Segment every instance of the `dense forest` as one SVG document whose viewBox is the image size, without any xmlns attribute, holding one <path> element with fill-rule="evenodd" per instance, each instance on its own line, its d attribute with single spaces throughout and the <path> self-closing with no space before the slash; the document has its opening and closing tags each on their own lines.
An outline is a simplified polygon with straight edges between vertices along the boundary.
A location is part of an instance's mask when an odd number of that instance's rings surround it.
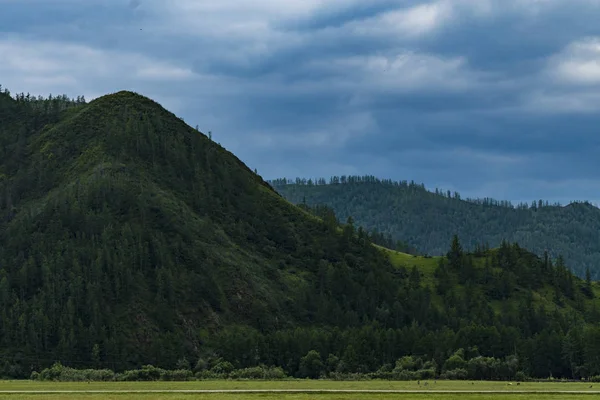
<svg viewBox="0 0 600 400">
<path fill-rule="evenodd" d="M 456 235 L 445 244 L 444 257 L 414 256 L 380 247 L 404 247 L 380 231 L 365 230 L 348 217 L 341 219 L 330 208 L 292 205 L 228 151 L 151 100 L 132 92 L 118 92 L 91 101 L 63 97 L 43 99 L 1 92 L 0 101 L 0 376 L 22 378 L 59 362 L 70 367 L 130 370 L 150 364 L 168 369 L 187 367 L 207 376 L 225 376 L 255 368 L 300 377 L 360 373 L 391 379 L 427 377 L 509 379 L 519 376 L 580 378 L 600 375 L 600 307 L 597 284 L 572 276 L 561 257 L 537 256 L 506 240 L 493 250 L 482 244 L 467 252 Z M 48 375 L 62 369 L 59 364 Z"/>
<path fill-rule="evenodd" d="M 372 231 L 367 231 L 363 228 L 359 226 L 357 232 L 362 237 L 374 244 L 392 250 L 413 255 L 421 255 L 415 247 L 411 246 L 400 240 L 396 240 L 388 233 L 380 232 L 376 229 Z M 339 225 L 340 223 L 334 210 L 330 207 L 322 205 L 310 206 L 302 202 L 298 207 L 316 216 L 321 219 Z M 347 217 L 346 224 L 354 225 L 353 217 Z"/>
<path fill-rule="evenodd" d="M 541 256 L 546 251 L 555 258 L 561 255 L 575 274 L 583 278 L 589 268 L 593 279 L 600 279 L 600 209 L 586 202 L 574 202 L 568 205 L 552 204 L 541 200 L 514 205 L 507 201 L 499 201 L 492 199 L 462 199 L 459 193 L 439 190 L 427 191 L 424 185 L 405 181 L 380 180 L 372 176 L 338 176 L 328 179 L 278 179 L 270 182 L 276 190 L 293 203 L 298 204 L 304 203 L 309 206 L 324 205 L 331 207 L 343 219 L 352 216 L 357 224 L 369 230 L 375 230 L 403 242 L 425 254 L 442 255 L 454 234 L 458 234 L 467 249 L 472 249 L 479 243 L 486 243 L 495 248 L 504 240 L 517 243 Z"/>
</svg>

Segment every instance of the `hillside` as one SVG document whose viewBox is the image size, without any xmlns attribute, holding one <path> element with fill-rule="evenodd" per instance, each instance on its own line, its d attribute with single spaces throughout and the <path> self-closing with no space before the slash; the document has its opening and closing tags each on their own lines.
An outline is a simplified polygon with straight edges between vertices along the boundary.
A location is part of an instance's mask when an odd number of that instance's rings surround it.
<svg viewBox="0 0 600 400">
<path fill-rule="evenodd" d="M 370 274 L 389 287 L 376 295 L 383 301 L 392 297 L 392 267 L 383 255 L 371 246 L 341 236 L 284 200 L 234 156 L 149 99 L 130 92 L 120 92 L 62 112 L 55 124 L 41 124 L 38 132 L 26 131 L 25 156 L 2 168 L 5 177 L 0 186 L 2 202 L 0 304 L 4 321 L 0 343 L 3 349 L 16 349 L 48 359 L 89 360 L 93 345 L 100 344 L 102 358 L 114 362 L 173 364 L 178 358 L 198 350 L 200 329 L 214 329 L 234 322 L 250 324 L 261 329 L 285 328 L 317 319 L 306 302 L 317 290 L 310 284 L 319 266 L 342 262 L 344 255 L 354 255 L 356 267 L 344 277 L 349 296 Z M 350 295 L 344 302 L 331 300 L 341 312 L 358 306 Z M 31 111 L 31 102 L 21 101 L 18 108 Z M 374 314 L 376 305 L 364 305 L 364 313 Z M 21 127 L 31 123 L 26 117 Z"/>
<path fill-rule="evenodd" d="M 299 180 L 289 183 L 280 179 L 272 183 L 278 192 L 296 205 L 304 202 L 308 205 L 322 204 L 331 207 L 342 220 L 351 215 L 357 224 L 367 229 L 380 231 L 417 248 L 423 254 L 442 255 L 454 233 L 460 237 L 466 248 L 472 249 L 486 243 L 491 247 L 498 247 L 503 240 L 515 242 L 541 256 L 547 250 L 552 258 L 562 255 L 567 263 L 578 276 L 585 277 L 588 267 L 594 279 L 600 279 L 600 209 L 585 203 L 573 203 L 567 206 L 547 205 L 536 202 L 532 205 L 509 206 L 506 202 L 500 202 L 489 199 L 474 201 L 461 200 L 458 194 L 435 193 L 425 190 L 424 186 L 402 182 L 381 181 L 372 177 L 334 177 L 336 183 L 330 184 L 321 179 L 320 184 Z"/>
<path fill-rule="evenodd" d="M 446 258 L 415 257 L 374 246 L 363 228 L 338 223 L 334 215 L 318 218 L 310 209 L 293 206 L 229 152 L 148 98 L 129 92 L 119 92 L 91 101 L 0 96 L 0 138 L 4 157 L 0 159 L 0 337 L 0 376 L 23 377 L 58 360 L 70 366 L 124 369 L 151 363 L 168 369 L 189 362 L 222 370 L 266 364 L 280 366 L 295 376 L 313 376 L 326 370 L 342 373 L 383 370 L 403 356 L 414 356 L 419 368 L 454 374 L 469 362 L 492 362 L 508 380 L 519 371 L 536 376 L 584 376 L 600 374 L 596 343 L 600 343 L 598 304 L 595 285 L 573 277 L 562 263 L 539 258 L 512 244 L 477 254 L 466 254 L 455 239 Z M 564 343 L 569 343 L 567 358 L 560 355 Z"/>
</svg>

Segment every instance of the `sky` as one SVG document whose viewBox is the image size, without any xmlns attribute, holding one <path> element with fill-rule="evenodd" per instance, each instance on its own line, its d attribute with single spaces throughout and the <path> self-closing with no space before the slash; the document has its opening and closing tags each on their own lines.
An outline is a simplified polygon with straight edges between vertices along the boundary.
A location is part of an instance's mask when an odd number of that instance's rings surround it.
<svg viewBox="0 0 600 400">
<path fill-rule="evenodd" d="M 207 133 L 267 179 L 340 175 L 367 175 L 424 183 L 426 187 L 457 191 L 464 197 L 490 197 L 517 202 L 542 199 L 565 204 L 574 199 L 600 203 L 600 15 L 600 0 L 369 0 L 0 0 L 0 83 L 15 93 L 84 95 L 88 100 L 121 90 L 131 90 L 154 99 L 192 125 Z"/>
</svg>

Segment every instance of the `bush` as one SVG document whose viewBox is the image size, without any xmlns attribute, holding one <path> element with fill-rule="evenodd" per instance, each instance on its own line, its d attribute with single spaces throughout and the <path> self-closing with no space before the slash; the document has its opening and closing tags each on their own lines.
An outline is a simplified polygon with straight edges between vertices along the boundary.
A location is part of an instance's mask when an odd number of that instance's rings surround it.
<svg viewBox="0 0 600 400">
<path fill-rule="evenodd" d="M 133 370 L 129 370 L 120 375 L 120 380 L 127 381 L 156 381 L 160 380 L 161 376 L 165 374 L 166 370 L 149 365 L 144 365 L 141 369 Z"/>
<path fill-rule="evenodd" d="M 38 378 L 42 381 L 57 381 L 61 375 L 64 368 L 60 362 L 58 362 L 54 364 L 49 368 L 43 369 L 40 373 Z"/>
<path fill-rule="evenodd" d="M 289 378 L 281 367 L 270 367 L 265 370 L 265 379 L 270 380 L 279 380 Z"/>
<path fill-rule="evenodd" d="M 37 372 L 32 373 L 31 379 L 34 379 L 44 381 L 63 381 L 67 382 L 82 381 L 111 381 L 115 380 L 115 374 L 112 370 L 104 369 L 97 370 L 95 369 L 85 369 L 79 370 L 64 366 L 58 362 L 51 367 L 43 370 L 38 374 Z"/>
<path fill-rule="evenodd" d="M 315 350 L 310 350 L 305 356 L 301 358 L 300 362 L 299 373 L 300 377 L 305 378 L 310 378 L 315 379 L 319 377 L 323 371 L 325 367 L 321 359 L 320 353 Z"/>
<path fill-rule="evenodd" d="M 191 370 L 191 366 L 188 360 L 184 357 L 180 359 L 179 359 L 176 364 L 176 370 Z"/>
<path fill-rule="evenodd" d="M 226 375 L 230 373 L 234 370 L 234 367 L 230 362 L 226 361 L 220 361 L 213 367 L 212 367 L 210 371 L 217 374 L 226 374 Z"/>
<path fill-rule="evenodd" d="M 209 365 L 208 361 L 203 358 L 199 358 L 194 369 L 194 372 L 198 372 L 207 370 L 208 368 L 209 370 Z"/>
<path fill-rule="evenodd" d="M 174 370 L 164 370 L 161 372 L 160 379 L 162 381 L 187 381 L 193 379 L 193 374 L 191 370 L 183 369 L 178 369 Z"/>
<path fill-rule="evenodd" d="M 371 378 L 376 379 L 390 380 L 394 379 L 393 366 L 390 364 L 386 364 L 381 367 L 375 372 L 369 374 Z"/>
<path fill-rule="evenodd" d="M 423 380 L 426 379 L 434 379 L 436 376 L 436 371 L 433 367 L 428 369 L 421 369 L 415 372 L 418 377 L 417 379 Z"/>
<path fill-rule="evenodd" d="M 258 367 L 253 367 L 235 370 L 230 373 L 229 376 L 232 379 L 265 379 L 265 371 L 263 367 L 256 366 Z"/>
<path fill-rule="evenodd" d="M 268 380 L 279 380 L 288 378 L 283 369 L 279 367 L 267 367 L 263 365 L 258 366 L 234 370 L 227 376 L 231 379 L 245 379 L 249 380 L 253 379 Z"/>
<path fill-rule="evenodd" d="M 444 362 L 443 369 L 444 371 L 448 371 L 460 369 L 466 369 L 467 363 L 464 358 L 464 349 L 460 349 L 457 351 Z"/>
<path fill-rule="evenodd" d="M 396 361 L 395 369 L 398 370 L 408 370 L 412 371 L 413 370 L 419 369 L 421 368 L 423 363 L 422 362 L 421 358 L 410 356 L 404 356 Z"/>
<path fill-rule="evenodd" d="M 451 370 L 443 373 L 440 376 L 441 379 L 456 380 L 463 380 L 467 379 L 468 375 L 468 371 L 462 368 L 458 369 Z"/>
<path fill-rule="evenodd" d="M 85 379 L 82 380 L 93 381 L 113 381 L 115 378 L 115 374 L 112 370 L 106 369 L 98 369 L 100 370 L 92 369 L 86 369 L 88 370 L 83 370 Z M 71 370 L 74 371 L 76 370 Z"/>
<path fill-rule="evenodd" d="M 417 380 L 419 379 L 419 375 L 416 371 L 402 370 L 399 371 L 395 370 L 393 374 L 393 379 L 398 380 L 404 381 Z"/>
<path fill-rule="evenodd" d="M 24 379 L 28 376 L 21 364 L 17 363 L 8 363 L 4 365 L 4 377 L 12 379 Z"/>
<path fill-rule="evenodd" d="M 430 360 L 432 361 L 428 361 L 423 364 L 422 369 L 429 370 L 427 369 L 432 369 L 437 372 L 437 368 L 438 366 L 435 360 Z"/>
<path fill-rule="evenodd" d="M 529 379 L 526 374 L 522 371 L 518 371 L 515 375 L 515 380 L 520 381 L 526 381 Z"/>
<path fill-rule="evenodd" d="M 492 357 L 486 357 L 478 356 L 468 361 L 467 365 L 467 369 L 469 373 L 469 378 L 479 380 L 487 380 L 498 379 L 498 372 L 502 363 L 502 362 Z"/>
</svg>

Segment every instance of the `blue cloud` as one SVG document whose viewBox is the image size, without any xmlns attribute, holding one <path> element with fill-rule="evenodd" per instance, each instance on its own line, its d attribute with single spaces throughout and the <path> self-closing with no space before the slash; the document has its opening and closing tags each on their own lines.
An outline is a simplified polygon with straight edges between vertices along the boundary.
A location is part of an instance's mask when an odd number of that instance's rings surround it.
<svg viewBox="0 0 600 400">
<path fill-rule="evenodd" d="M 301 175 L 312 176 L 356 173 L 419 181 L 460 191 L 466 196 L 493 196 L 517 200 L 532 198 L 585 198 L 594 195 L 600 141 L 596 132 L 600 122 L 600 67 L 600 50 L 590 38 L 596 37 L 600 8 L 587 0 L 529 3 L 516 0 L 438 0 L 433 2 L 392 0 L 376 2 L 341 1 L 322 6 L 311 0 L 274 3 L 264 0 L 219 1 L 113 0 L 105 1 L 39 0 L 11 3 L 0 30 L 0 51 L 11 61 L 0 66 L 0 74 L 13 91 L 95 96 L 125 88 L 152 96 L 193 125 L 198 124 L 267 178 Z"/>
<path fill-rule="evenodd" d="M 277 26 L 279 29 L 286 30 L 306 32 L 311 32 L 331 28 L 339 28 L 350 22 L 354 22 L 377 16 L 384 12 L 394 10 L 403 5 L 406 6 L 408 2 L 401 2 L 397 0 L 383 0 L 376 2 L 358 2 L 342 7 L 334 7 L 322 10 L 318 13 L 302 18 L 287 20 L 283 23 Z"/>
</svg>

